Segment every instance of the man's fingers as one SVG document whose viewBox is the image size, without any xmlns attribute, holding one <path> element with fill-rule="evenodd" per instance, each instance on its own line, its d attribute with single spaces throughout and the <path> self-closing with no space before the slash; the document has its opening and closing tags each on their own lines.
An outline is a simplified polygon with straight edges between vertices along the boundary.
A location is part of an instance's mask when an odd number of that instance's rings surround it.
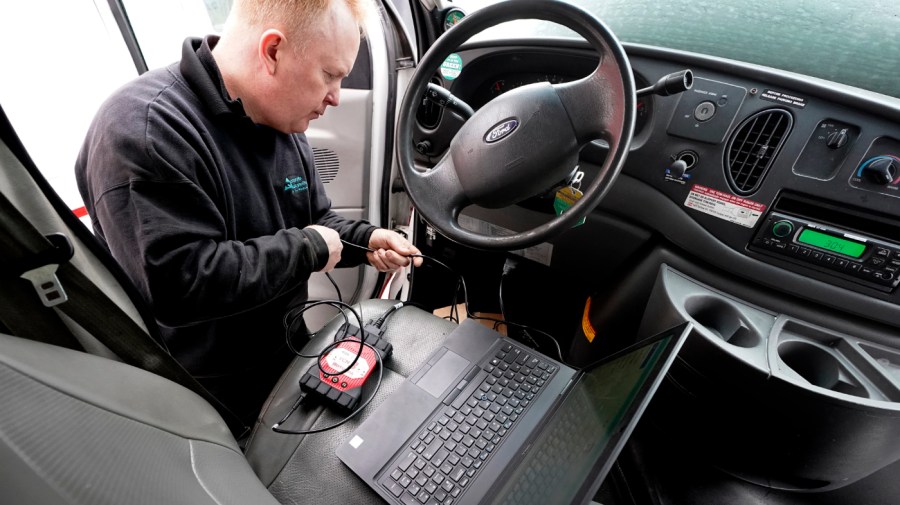
<svg viewBox="0 0 900 505">
<path fill-rule="evenodd" d="M 395 271 L 410 264 L 411 259 L 394 251 L 382 249 L 377 249 L 376 251 L 367 254 L 370 263 L 379 271 Z M 416 258 L 417 261 L 416 266 L 421 265 L 421 258 Z"/>
</svg>

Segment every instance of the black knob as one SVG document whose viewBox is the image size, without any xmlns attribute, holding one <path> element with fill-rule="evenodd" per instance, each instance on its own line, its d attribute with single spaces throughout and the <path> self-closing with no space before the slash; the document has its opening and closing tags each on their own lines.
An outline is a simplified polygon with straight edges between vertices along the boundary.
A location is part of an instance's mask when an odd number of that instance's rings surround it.
<svg viewBox="0 0 900 505">
<path fill-rule="evenodd" d="M 892 182 L 898 170 L 898 163 L 891 158 L 884 157 L 867 163 L 863 168 L 863 173 L 874 183 L 886 185 Z"/>
<path fill-rule="evenodd" d="M 428 140 L 423 140 L 415 144 L 415 148 L 418 153 L 425 155 L 429 153 L 432 148 L 432 143 Z"/>
<path fill-rule="evenodd" d="M 667 170 L 667 174 L 676 179 L 679 179 L 683 177 L 688 167 L 687 163 L 681 159 L 677 159 L 670 164 Z"/>
<path fill-rule="evenodd" d="M 826 140 L 826 146 L 831 149 L 838 149 L 844 146 L 849 139 L 845 129 L 839 131 L 835 131 L 829 134 Z"/>
<path fill-rule="evenodd" d="M 793 230 L 793 225 L 790 221 L 784 220 L 780 220 L 772 225 L 772 233 L 777 237 L 782 238 L 790 235 Z"/>
</svg>

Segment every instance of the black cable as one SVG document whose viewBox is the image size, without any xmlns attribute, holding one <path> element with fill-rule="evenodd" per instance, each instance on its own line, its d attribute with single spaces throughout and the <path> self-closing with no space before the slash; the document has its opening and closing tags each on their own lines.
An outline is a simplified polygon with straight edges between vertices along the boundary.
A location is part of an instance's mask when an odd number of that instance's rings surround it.
<svg viewBox="0 0 900 505">
<path fill-rule="evenodd" d="M 322 305 L 327 305 L 338 308 L 343 316 L 346 324 L 349 325 L 349 319 L 343 309 L 349 310 L 355 317 L 360 328 L 363 328 L 362 317 L 355 309 L 346 303 L 332 300 L 320 300 L 303 302 L 300 307 L 292 309 L 286 313 L 283 319 L 283 323 L 286 333 L 286 342 L 290 350 L 297 356 L 307 358 L 315 358 L 320 371 L 334 375 L 339 375 L 345 373 L 353 368 L 361 356 L 362 352 L 362 345 L 350 364 L 343 370 L 336 372 L 328 372 L 322 368 L 321 360 L 324 355 L 340 342 L 335 342 L 326 347 L 323 351 L 315 355 L 304 355 L 295 349 L 291 340 L 291 329 L 296 321 L 301 318 L 306 311 L 314 307 Z"/>
<path fill-rule="evenodd" d="M 407 304 L 402 301 L 397 303 L 392 306 L 383 314 L 376 320 L 371 323 L 377 328 L 381 329 L 383 324 L 384 324 L 389 316 Z"/>
<path fill-rule="evenodd" d="M 505 320 L 507 319 L 505 308 L 503 293 L 503 286 L 505 278 L 517 267 L 517 261 L 510 256 L 507 256 L 504 262 L 500 279 L 498 293 L 501 317 Z"/>
<path fill-rule="evenodd" d="M 462 285 L 464 304 L 467 318 L 490 321 L 497 323 L 507 324 L 509 326 L 514 326 L 523 330 L 527 334 L 527 330 L 533 330 L 547 337 L 555 346 L 561 363 L 565 363 L 558 341 L 550 334 L 539 329 L 522 324 L 511 322 L 507 320 L 501 320 L 494 318 L 475 316 L 469 309 L 468 296 L 467 289 L 464 277 L 457 273 L 447 265 L 433 258 L 421 254 L 419 255 L 409 255 L 410 258 L 415 257 L 421 257 L 426 260 L 431 261 L 441 266 L 446 269 L 458 278 L 458 286 Z"/>
<path fill-rule="evenodd" d="M 429 256 L 422 254 L 410 254 L 405 257 L 412 259 L 415 258 L 421 258 L 426 261 L 430 261 L 442 267 L 458 278 L 457 286 L 454 292 L 453 302 L 451 306 L 449 319 L 459 323 L 459 316 L 456 301 L 460 285 L 463 291 L 463 300 L 467 318 L 490 321 L 516 327 L 522 329 L 526 336 L 531 337 L 527 333 L 528 330 L 533 330 L 547 337 L 554 345 L 561 362 L 565 363 L 558 341 L 550 334 L 542 330 L 525 325 L 504 320 L 473 315 L 469 310 L 468 295 L 464 277 L 442 262 Z M 344 244 L 366 250 L 368 252 L 375 252 L 373 249 L 355 244 L 342 240 Z M 456 319 L 454 319 L 454 313 L 456 313 Z M 532 340 L 536 346 L 538 345 Z"/>
<path fill-rule="evenodd" d="M 350 420 L 369 405 L 376 395 L 380 388 L 383 376 L 383 365 L 381 356 L 378 350 L 363 341 L 352 341 L 360 343 L 360 355 L 364 346 L 368 347 L 375 353 L 377 362 L 378 376 L 373 392 L 366 401 L 342 420 L 330 426 L 311 430 L 306 430 L 298 431 L 281 429 L 279 426 L 285 422 L 299 407 L 306 396 L 306 393 L 301 393 L 288 412 L 282 419 L 273 425 L 271 429 L 275 432 L 280 434 L 303 435 L 321 433 L 338 427 L 344 424 Z"/>
<path fill-rule="evenodd" d="M 500 312 L 503 319 L 506 319 L 506 315 L 503 296 L 503 282 L 506 276 L 505 271 L 500 277 L 498 293 L 499 301 Z"/>
<path fill-rule="evenodd" d="M 339 301 L 343 302 L 342 294 L 340 289 L 338 285 L 333 278 L 330 273 L 326 272 L 325 274 L 328 279 L 334 287 L 337 294 L 338 300 Z"/>
</svg>

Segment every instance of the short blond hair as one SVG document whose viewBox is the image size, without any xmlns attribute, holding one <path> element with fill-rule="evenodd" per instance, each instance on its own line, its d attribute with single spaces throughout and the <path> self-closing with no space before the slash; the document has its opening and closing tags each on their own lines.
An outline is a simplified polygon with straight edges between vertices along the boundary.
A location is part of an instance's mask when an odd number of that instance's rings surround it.
<svg viewBox="0 0 900 505">
<path fill-rule="evenodd" d="M 376 8 L 372 0 L 235 0 L 232 15 L 236 14 L 246 23 L 257 26 L 269 24 L 280 24 L 292 34 L 305 34 L 324 16 L 332 2 L 344 2 L 347 6 L 359 29 L 361 38 L 365 36 L 365 26 L 368 19 L 376 14 Z"/>
</svg>

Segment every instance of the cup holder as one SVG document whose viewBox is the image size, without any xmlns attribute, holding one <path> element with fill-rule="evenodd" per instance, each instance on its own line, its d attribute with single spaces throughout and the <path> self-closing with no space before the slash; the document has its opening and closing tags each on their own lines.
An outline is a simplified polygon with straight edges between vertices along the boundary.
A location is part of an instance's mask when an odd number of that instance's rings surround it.
<svg viewBox="0 0 900 505">
<path fill-rule="evenodd" d="M 744 348 L 751 348 L 759 345 L 761 338 L 757 333 L 745 325 L 738 310 L 732 305 L 721 299 L 708 296 L 695 296 L 686 300 L 684 306 L 686 311 L 696 322 L 727 343 Z"/>
<path fill-rule="evenodd" d="M 841 366 L 837 358 L 824 349 L 810 343 L 799 341 L 782 342 L 778 347 L 778 355 L 784 363 L 812 385 L 838 392 L 861 397 L 869 397 L 864 387 L 841 380 Z"/>
</svg>

